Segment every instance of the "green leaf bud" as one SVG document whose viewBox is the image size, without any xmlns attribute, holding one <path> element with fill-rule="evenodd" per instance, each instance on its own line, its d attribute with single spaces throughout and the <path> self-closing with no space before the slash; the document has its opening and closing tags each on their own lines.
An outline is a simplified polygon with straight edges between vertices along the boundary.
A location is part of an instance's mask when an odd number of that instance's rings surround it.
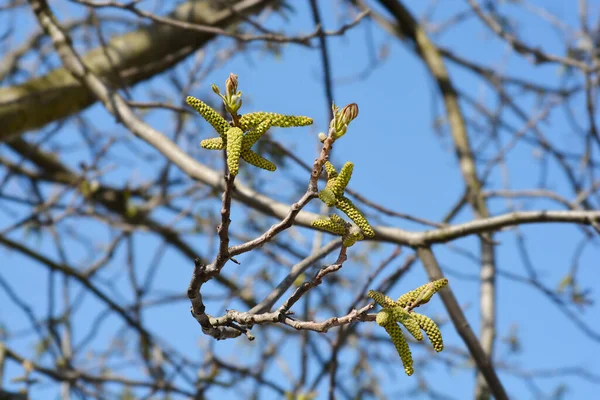
<svg viewBox="0 0 600 400">
<path fill-rule="evenodd" d="M 335 205 L 337 200 L 333 192 L 330 188 L 327 187 L 325 188 L 319 192 L 318 196 L 326 205 L 330 207 Z"/>
<path fill-rule="evenodd" d="M 230 74 L 226 81 L 226 91 L 227 95 L 232 96 L 236 94 L 238 87 L 238 77 L 236 74 L 230 73 Z"/>
<path fill-rule="evenodd" d="M 352 103 L 347 105 L 340 111 L 342 123 L 347 125 L 348 124 L 358 116 L 359 108 L 358 110 L 358 106 L 356 103 Z"/>
</svg>

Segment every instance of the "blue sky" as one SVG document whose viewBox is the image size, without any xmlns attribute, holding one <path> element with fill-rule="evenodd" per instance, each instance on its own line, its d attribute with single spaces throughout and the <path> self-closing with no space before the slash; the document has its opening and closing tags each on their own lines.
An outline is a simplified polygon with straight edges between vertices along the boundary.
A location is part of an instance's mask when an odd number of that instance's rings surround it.
<svg viewBox="0 0 600 400">
<path fill-rule="evenodd" d="M 328 38 L 333 76 L 337 81 L 366 69 L 370 59 L 365 34 L 370 29 L 376 46 L 389 46 L 389 56 L 363 80 L 334 86 L 336 104 L 358 103 L 361 112 L 342 141 L 336 143 L 333 159 L 337 165 L 350 160 L 355 164 L 351 187 L 382 205 L 398 211 L 438 221 L 463 192 L 464 187 L 447 131 L 441 138 L 432 127 L 432 113 L 444 109 L 428 71 L 411 50 L 381 30 L 375 23 L 368 21 L 339 38 Z M 248 57 L 237 56 L 188 93 L 200 98 L 211 97 L 210 82 L 221 85 L 230 72 L 238 73 L 245 100 L 244 112 L 261 110 L 308 115 L 316 119 L 313 127 L 275 131 L 271 134 L 310 164 L 315 155 L 317 133 L 327 129 L 328 108 L 323 93 L 319 51 L 289 44 L 278 59 L 255 50 Z M 527 369 L 549 369 L 578 366 L 599 375 L 598 344 L 580 331 L 539 292 L 532 287 L 498 277 L 498 331 L 497 354 L 512 367 Z M 434 40 L 464 57 L 484 65 L 501 66 L 505 74 L 556 86 L 561 79 L 559 66 L 535 66 L 513 53 L 472 17 Z M 209 346 L 241 363 L 258 355 L 268 331 L 257 326 L 253 331 L 258 340 L 250 344 L 243 340 L 216 342 L 202 335 L 197 323 L 189 316 L 188 302 L 153 308 L 143 317 L 152 332 L 182 353 L 201 360 L 203 346 Z M 554 288 L 571 266 L 571 257 L 581 237 L 580 231 L 571 225 L 531 225 L 520 228 L 541 282 Z M 478 331 L 478 281 L 461 277 L 478 277 L 478 266 L 445 246 L 435 246 L 436 253 L 473 328 Z M 20 256 L 0 248 L 3 261 L 0 273 L 18 293 L 47 293 L 48 271 Z M 473 372 L 463 369 L 446 370 L 443 364 L 434 363 L 422 374 L 437 391 L 459 399 L 472 397 Z M 184 293 L 191 273 L 191 262 L 170 249 L 160 261 L 153 287 L 158 291 Z M 534 147 L 521 144 L 508 156 L 507 169 L 511 189 L 536 188 L 541 166 L 533 160 Z M 511 13 L 519 17 L 519 32 L 524 39 L 558 55 L 565 52 L 553 29 L 530 14 Z M 498 270 L 526 277 L 513 230 L 496 235 Z M 572 130 L 562 112 L 554 112 L 541 127 L 545 135 L 566 151 L 581 151 L 582 143 Z M 447 63 L 456 87 L 493 109 L 498 101 L 491 88 L 468 72 Z M 590 398 L 597 392 L 597 385 L 573 376 L 564 378 L 535 379 L 535 383 L 546 395 L 563 382 L 569 385 L 567 399 Z M 339 273 L 355 283 L 354 288 L 394 247 L 385 243 L 377 253 L 363 243 L 350 251 L 368 250 L 369 267 L 349 261 Z M 157 170 L 148 170 L 148 163 L 139 160 L 116 167 L 105 179 L 116 185 L 152 178 Z M 268 27 L 304 33 L 313 30 L 307 2 L 297 2 L 296 13 L 287 21 L 271 17 Z M 416 387 L 418 378 L 404 376 L 399 358 L 382 373 L 390 377 L 381 389 L 390 396 Z M 141 149 L 148 151 L 97 105 L 84 112 L 108 136 L 127 135 Z M 123 265 L 125 254 L 123 250 L 101 277 L 114 283 L 116 300 L 130 293 Z M 585 286 L 598 281 L 598 248 L 589 245 L 581 257 L 579 281 Z M 75 338 L 84 338 L 101 304 L 88 296 L 76 316 Z M 137 234 L 135 240 L 138 266 L 145 272 L 152 261 L 153 251 L 160 242 L 150 234 Z M 0 321 L 9 322 L 11 330 L 20 331 L 29 325 L 0 289 Z M 557 0 L 533 2 L 554 12 L 566 23 L 577 26 L 576 4 Z M 524 382 L 500 370 L 500 377 L 512 399 L 535 398 Z M 394 298 L 428 279 L 419 264 L 390 294 Z M 262 174 L 269 194 L 285 196 L 291 188 L 286 176 Z M 119 319 L 111 316 L 98 333 L 93 345 L 100 349 L 123 326 Z M 551 162 L 548 188 L 573 197 L 560 171 Z M 518 355 L 507 355 L 507 346 L 500 341 L 516 325 L 523 349 Z M 326 29 L 337 29 L 336 2 L 319 2 Z M 453 1 L 437 9 L 433 21 L 441 21 L 466 7 L 465 2 Z M 230 263 L 223 273 L 242 282 L 252 278 L 252 269 Z M 159 111 L 147 121 L 167 134 L 172 127 L 171 114 Z M 209 259 L 215 255 L 213 243 L 192 236 L 188 241 Z M 560 209 L 554 202 L 514 200 L 515 207 Z M 597 304 L 579 316 L 595 330 L 600 331 Z M 538 112 L 534 95 L 517 95 L 519 104 L 532 115 Z M 9 343 L 24 353 L 31 350 L 35 335 L 26 335 Z M 45 296 L 30 296 L 26 300 L 41 317 L 46 312 Z M 447 345 L 463 347 L 458 336 L 449 324 L 442 329 Z M 75 125 L 69 124 L 52 140 L 63 144 L 75 136 Z M 57 257 L 50 240 L 27 239 L 28 246 L 40 246 L 52 257 Z M 438 298 L 422 311 L 431 316 L 447 316 Z M 31 15 L 22 12 L 16 38 L 30 31 Z M 82 9 L 67 2 L 56 2 L 54 10 L 75 15 Z M 109 238 L 106 230 L 91 222 L 87 233 L 98 240 Z M 424 229 L 404 220 L 384 218 L 382 222 L 407 229 Z M 292 340 L 281 357 L 292 362 L 298 358 L 297 345 Z M 456 245 L 476 252 L 478 241 L 473 237 L 457 240 Z M 151 80 L 152 88 L 172 93 L 163 76 Z M 346 351 L 340 360 L 342 369 L 352 367 L 356 353 Z M 139 99 L 154 100 L 144 84 L 131 91 Z M 489 202 L 493 213 L 506 212 L 507 203 L 497 198 Z M 488 187 L 503 188 L 503 176 L 495 171 L 488 181 Z M 269 377 L 281 382 L 287 375 L 274 363 Z M 89 155 L 83 151 L 69 155 L 69 164 L 74 166 Z M 74 260 L 82 260 L 86 252 L 75 244 L 69 246 Z M 427 2 L 408 2 L 415 15 L 421 15 Z M 309 177 L 294 166 L 288 172 L 302 183 Z M 248 209 L 235 202 L 234 224 Z M 507 121 L 520 129 L 525 123 L 509 112 Z M 485 122 L 465 105 L 464 114 L 485 126 Z M 305 251 L 310 250 L 311 233 L 301 228 L 308 244 L 297 244 Z M 206 154 L 192 145 L 186 144 L 202 163 Z M 469 221 L 473 216 L 467 208 L 454 222 Z M 221 314 L 220 303 L 207 302 L 212 314 Z M 130 158 L 132 152 L 121 146 L 113 154 Z M 319 399 L 327 394 L 327 379 L 318 386 Z M 482 135 L 472 130 L 470 134 L 474 145 L 481 143 Z M 327 351 L 324 339 L 312 333 L 317 346 Z M 339 293 L 340 301 L 353 299 L 357 292 Z M 241 261 L 261 263 L 261 258 L 243 255 Z M 221 41 L 206 48 L 209 56 L 225 41 Z M 11 363 L 6 376 L 10 378 L 19 370 Z M 511 136 L 501 130 L 500 141 L 505 145 Z M 286 269 L 276 268 L 273 276 L 285 277 Z M 201 139 L 212 136 L 202 124 Z M 182 72 L 193 63 L 192 58 L 180 66 Z M 578 107 L 580 121 L 584 124 L 584 107 Z M 417 358 L 431 354 L 416 349 Z M 234 302 L 227 306 L 242 309 L 243 305 Z M 318 317 L 325 318 L 332 316 L 323 311 Z M 360 329 L 378 331 L 372 325 Z M 28 138 L 38 138 L 40 133 L 32 133 Z M 589 2 L 598 10 L 599 2 Z M 351 381 L 343 384 L 351 391 Z M 296 238 L 284 233 L 288 241 Z M 485 155 L 494 155 L 493 147 Z"/>
</svg>

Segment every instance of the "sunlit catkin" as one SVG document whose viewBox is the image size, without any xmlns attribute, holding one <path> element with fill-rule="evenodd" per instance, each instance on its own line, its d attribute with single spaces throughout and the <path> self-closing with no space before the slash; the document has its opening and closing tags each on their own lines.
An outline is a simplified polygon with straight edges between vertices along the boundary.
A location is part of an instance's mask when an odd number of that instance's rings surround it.
<svg viewBox="0 0 600 400">
<path fill-rule="evenodd" d="M 226 133 L 230 126 L 224 118 L 220 115 L 212 108 L 202 101 L 192 96 L 187 96 L 186 102 L 196 110 L 206 121 L 210 123 L 217 132 L 222 138 L 225 138 Z"/>
<path fill-rule="evenodd" d="M 443 341 L 440 329 L 434 321 L 430 318 L 424 315 L 412 312 L 412 316 L 419 324 L 419 325 L 425 332 L 431 342 L 433 347 L 436 352 L 440 352 L 444 349 Z"/>
<path fill-rule="evenodd" d="M 237 175 L 239 168 L 239 162 L 241 154 L 243 137 L 243 131 L 239 128 L 230 128 L 227 132 L 227 164 L 231 175 Z"/>
<path fill-rule="evenodd" d="M 267 119 L 271 119 L 271 126 L 284 127 L 297 127 L 311 125 L 313 122 L 312 118 L 301 116 L 286 115 L 269 112 L 255 112 L 242 115 L 239 121 L 240 127 L 245 130 L 251 129 Z"/>
</svg>

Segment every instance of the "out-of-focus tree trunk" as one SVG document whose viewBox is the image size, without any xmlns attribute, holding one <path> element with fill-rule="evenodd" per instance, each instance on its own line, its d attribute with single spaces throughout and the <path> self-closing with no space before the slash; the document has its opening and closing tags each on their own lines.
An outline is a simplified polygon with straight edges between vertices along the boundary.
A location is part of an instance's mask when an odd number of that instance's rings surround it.
<svg viewBox="0 0 600 400">
<path fill-rule="evenodd" d="M 168 69 L 205 45 L 217 35 L 213 33 L 192 31 L 161 23 L 152 23 L 146 27 L 112 38 L 107 44 L 106 49 L 99 47 L 89 52 L 83 57 L 84 61 L 96 75 L 109 82 L 115 88 L 134 85 Z M 0 141 L 6 141 L 27 131 L 40 128 L 51 122 L 59 120 L 82 110 L 94 103 L 96 99 L 88 89 L 82 85 L 64 68 L 58 68 L 45 75 L 14 86 L 0 89 L 0 124 L 3 128 L 0 132 Z M 234 6 L 235 11 L 218 7 L 211 1 L 189 1 L 178 7 L 168 16 L 173 19 L 222 28 L 226 28 L 240 21 L 243 15 L 261 10 L 275 0 L 245 0 Z"/>
</svg>

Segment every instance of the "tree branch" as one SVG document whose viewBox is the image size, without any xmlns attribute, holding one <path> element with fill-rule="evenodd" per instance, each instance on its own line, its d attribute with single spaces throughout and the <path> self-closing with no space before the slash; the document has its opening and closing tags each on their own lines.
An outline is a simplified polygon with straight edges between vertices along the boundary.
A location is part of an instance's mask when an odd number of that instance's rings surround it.
<svg viewBox="0 0 600 400">
<path fill-rule="evenodd" d="M 498 377 L 490 359 L 485 352 L 463 313 L 459 304 L 449 285 L 445 288 L 441 289 L 439 293 L 452 321 L 454 326 L 466 345 L 479 370 L 485 378 L 490 391 L 497 400 L 508 400 L 507 394 Z M 430 247 L 418 247 L 417 253 L 431 281 L 443 278 L 443 274 L 435 257 Z"/>
<path fill-rule="evenodd" d="M 100 47 L 90 51 L 82 58 L 82 62 L 95 74 L 114 88 L 121 88 L 123 83 L 130 87 L 169 69 L 215 38 L 215 33 L 185 31 L 180 28 L 160 23 L 155 23 L 146 27 L 115 37 L 107 43 L 106 48 Z M 29 130 L 41 128 L 49 123 L 69 116 L 86 108 L 97 101 L 97 95 L 71 75 L 69 68 L 62 67 L 54 70 L 45 75 L 15 86 L 0 89 L 0 124 L 3 128 L 0 132 L 0 142 L 13 138 Z M 244 0 L 233 6 L 233 10 L 215 6 L 220 2 L 208 1 L 189 1 L 179 6 L 170 15 L 171 19 L 208 25 L 221 29 L 240 22 L 242 15 L 257 12 L 275 1 L 273 0 Z"/>
</svg>

